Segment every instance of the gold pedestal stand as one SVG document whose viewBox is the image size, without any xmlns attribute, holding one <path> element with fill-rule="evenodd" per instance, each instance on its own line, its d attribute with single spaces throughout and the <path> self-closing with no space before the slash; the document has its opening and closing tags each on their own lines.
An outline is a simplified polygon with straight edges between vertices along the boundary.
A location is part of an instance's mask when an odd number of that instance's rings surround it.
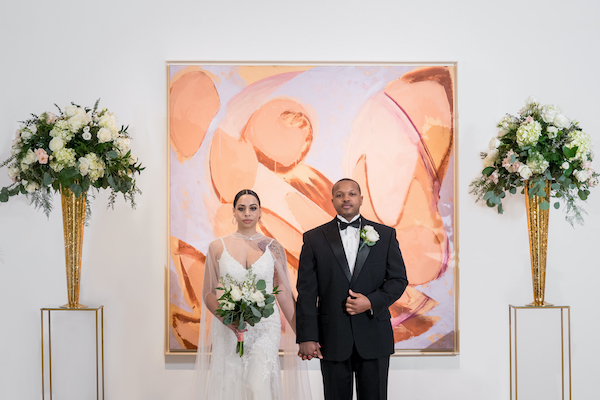
<svg viewBox="0 0 600 400">
<path fill-rule="evenodd" d="M 537 306 L 525 305 L 519 306 L 509 305 L 510 369 L 510 400 L 545 399 L 571 399 L 571 351 L 570 306 Z M 535 387 L 535 394 L 529 397 L 519 397 L 519 384 L 524 382 L 524 386 Z M 537 324 L 534 313 L 538 312 L 546 318 L 550 317 L 555 319 L 553 324 Z M 545 374 L 544 371 L 553 365 L 557 373 Z M 561 375 L 560 383 L 555 380 L 558 374 L 558 365 L 560 365 Z M 533 340 L 528 341 L 524 340 L 518 342 L 518 338 L 525 339 L 528 333 Z M 544 341 L 549 342 L 554 337 L 553 346 L 544 345 Z M 521 332 L 518 331 L 518 324 L 521 320 Z M 536 353 L 530 357 L 526 357 L 528 353 Z M 560 339 L 560 352 L 557 343 Z M 552 391 L 551 395 L 542 392 Z M 535 375 L 534 379 L 530 376 L 527 380 L 528 375 Z M 560 336 L 556 330 L 560 328 Z M 519 372 L 523 379 L 519 380 Z M 522 326 L 529 327 L 529 331 Z M 557 322 L 560 315 L 560 324 Z"/>
<path fill-rule="evenodd" d="M 52 314 L 56 312 L 95 312 L 95 329 L 96 335 L 95 339 L 96 349 L 95 355 L 96 367 L 96 400 L 104 399 L 104 338 L 103 305 L 95 308 L 90 307 L 86 308 L 64 308 L 60 307 L 50 308 L 41 308 L 41 343 L 42 353 L 41 357 L 42 373 L 42 399 L 45 400 L 46 384 L 48 380 L 49 395 L 49 399 L 52 400 L 52 349 L 51 320 Z M 48 378 L 46 380 L 45 365 L 45 346 L 44 333 L 46 327 L 47 329 L 47 347 L 48 353 L 47 362 Z M 46 314 L 47 326 L 45 323 L 45 314 Z"/>
</svg>

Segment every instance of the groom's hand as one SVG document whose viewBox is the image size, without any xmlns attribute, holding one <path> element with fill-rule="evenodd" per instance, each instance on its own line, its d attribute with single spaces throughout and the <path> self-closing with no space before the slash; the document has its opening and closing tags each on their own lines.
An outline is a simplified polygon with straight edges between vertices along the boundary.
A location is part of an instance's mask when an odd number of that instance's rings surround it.
<svg viewBox="0 0 600 400">
<path fill-rule="evenodd" d="M 299 344 L 299 349 L 298 356 L 302 358 L 302 360 L 310 360 L 313 358 L 317 358 L 322 359 L 323 357 L 320 350 L 320 343 L 313 341 L 309 341 L 307 342 L 303 342 Z"/>
<path fill-rule="evenodd" d="M 351 315 L 356 315 L 364 312 L 371 309 L 371 303 L 369 299 L 365 295 L 358 293 L 356 293 L 349 289 L 349 295 L 346 301 L 346 311 Z"/>
</svg>

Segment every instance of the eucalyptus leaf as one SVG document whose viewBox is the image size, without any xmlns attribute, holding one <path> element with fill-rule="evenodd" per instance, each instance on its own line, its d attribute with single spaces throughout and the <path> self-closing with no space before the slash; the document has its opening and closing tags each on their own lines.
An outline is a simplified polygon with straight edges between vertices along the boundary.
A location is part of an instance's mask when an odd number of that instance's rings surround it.
<svg viewBox="0 0 600 400">
<path fill-rule="evenodd" d="M 112 175 L 109 175 L 108 178 L 108 183 L 112 189 L 117 190 L 117 186 L 115 181 Z"/>
<path fill-rule="evenodd" d="M 482 174 L 488 176 L 489 176 L 494 172 L 495 168 L 493 167 L 487 167 L 483 169 Z"/>
<path fill-rule="evenodd" d="M 7 188 L 5 186 L 0 192 L 0 202 L 7 202 L 9 199 L 9 193 Z"/>
<path fill-rule="evenodd" d="M 555 202 L 553 206 L 554 206 L 555 209 L 559 209 L 560 208 L 560 204 L 559 202 Z"/>
<path fill-rule="evenodd" d="M 78 198 L 80 197 L 82 193 L 82 189 L 81 186 L 76 183 L 74 183 L 68 188 L 75 194 L 76 198 Z"/>
<path fill-rule="evenodd" d="M 484 195 L 483 200 L 487 200 L 491 198 L 495 195 L 493 191 L 489 191 Z"/>
<path fill-rule="evenodd" d="M 263 316 L 262 315 L 254 306 L 252 306 L 250 307 L 252 312 L 255 316 L 259 318 Z"/>
<path fill-rule="evenodd" d="M 264 280 L 262 279 L 256 282 L 256 286 L 257 290 L 265 290 L 266 288 L 266 284 Z"/>
<path fill-rule="evenodd" d="M 52 184 L 52 177 L 49 172 L 45 172 L 43 176 L 42 184 L 45 186 L 48 186 Z"/>
<path fill-rule="evenodd" d="M 551 207 L 550 206 L 549 202 L 545 201 L 544 200 L 541 204 L 540 202 L 539 208 L 542 210 L 547 210 Z"/>
</svg>

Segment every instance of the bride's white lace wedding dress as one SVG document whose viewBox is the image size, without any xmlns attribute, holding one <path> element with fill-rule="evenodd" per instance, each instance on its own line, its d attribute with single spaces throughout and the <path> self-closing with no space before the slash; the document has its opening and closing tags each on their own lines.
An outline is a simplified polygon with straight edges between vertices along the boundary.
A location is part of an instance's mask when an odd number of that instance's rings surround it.
<svg viewBox="0 0 600 400">
<path fill-rule="evenodd" d="M 196 389 L 195 399 L 275 400 L 310 399 L 306 368 L 296 355 L 295 336 L 290 322 L 294 323 L 295 304 L 293 291 L 289 281 L 284 249 L 278 242 L 259 234 L 249 238 L 239 234 L 234 234 L 216 240 L 211 243 L 205 264 L 203 304 L 214 309 L 220 293 L 216 288 L 220 283 L 220 278 L 243 282 L 247 277 L 250 267 L 257 280 L 264 279 L 268 294 L 276 285 L 280 289 L 274 314 L 261 320 L 253 326 L 246 325 L 247 330 L 244 334 L 244 355 L 240 357 L 236 350 L 237 339 L 234 332 L 213 316 L 206 306 L 202 308 L 199 344 L 196 369 L 197 373 L 196 380 L 199 385 Z M 284 357 L 283 373 L 279 357 L 280 342 L 284 344 Z M 284 341 L 281 340 L 282 319 L 284 323 Z"/>
</svg>

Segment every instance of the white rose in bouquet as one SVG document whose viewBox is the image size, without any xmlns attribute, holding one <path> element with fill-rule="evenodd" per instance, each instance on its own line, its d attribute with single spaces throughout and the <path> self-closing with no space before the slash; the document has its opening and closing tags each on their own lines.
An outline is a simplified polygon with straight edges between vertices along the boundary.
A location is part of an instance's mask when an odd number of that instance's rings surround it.
<svg viewBox="0 0 600 400">
<path fill-rule="evenodd" d="M 557 115 L 562 113 L 561 109 L 558 106 L 554 105 L 546 105 L 541 108 L 541 116 L 545 123 L 553 123 L 554 120 Z"/>
<path fill-rule="evenodd" d="M 112 133 L 109 129 L 105 128 L 101 128 L 98 132 L 98 139 L 99 143 L 104 143 L 108 142 L 112 140 Z"/>
<path fill-rule="evenodd" d="M 523 164 L 519 167 L 518 172 L 523 179 L 529 179 L 532 175 L 533 173 L 531 169 L 525 164 Z"/>
<path fill-rule="evenodd" d="M 578 170 L 573 173 L 573 174 L 575 177 L 579 182 L 584 182 L 588 180 L 589 176 L 588 177 L 588 172 L 584 170 Z"/>
<path fill-rule="evenodd" d="M 37 157 L 35 153 L 30 149 L 26 152 L 24 159 L 23 157 L 22 162 L 28 165 L 32 164 L 37 161 Z"/>
<path fill-rule="evenodd" d="M 548 135 L 547 136 L 551 139 L 556 138 L 558 131 L 558 130 L 556 127 L 552 126 L 548 126 L 547 131 Z"/>
<path fill-rule="evenodd" d="M 29 182 L 26 187 L 26 191 L 29 193 L 33 193 L 34 192 L 40 188 L 40 186 L 38 183 L 34 182 Z"/>
<path fill-rule="evenodd" d="M 238 286 L 233 285 L 230 292 L 232 300 L 236 302 L 242 299 L 243 295 L 242 292 Z"/>
<path fill-rule="evenodd" d="M 20 172 L 20 168 L 17 166 L 13 166 L 15 165 L 8 167 L 8 175 L 14 183 L 15 182 L 16 182 Z"/>
<path fill-rule="evenodd" d="M 499 153 L 497 149 L 492 149 L 487 155 L 485 159 L 484 160 L 484 167 L 489 167 L 493 166 L 495 162 L 499 157 Z"/>
<path fill-rule="evenodd" d="M 553 122 L 555 126 L 561 129 L 568 128 L 570 124 L 570 120 L 566 116 L 562 114 L 557 114 L 553 121 Z"/>
<path fill-rule="evenodd" d="M 81 175 L 84 176 L 88 174 L 90 167 L 90 162 L 87 158 L 83 157 L 82 157 L 78 159 L 79 163 L 79 170 Z"/>
<path fill-rule="evenodd" d="M 64 140 L 59 137 L 54 137 L 49 143 L 49 147 L 52 152 L 56 152 L 64 148 L 64 144 L 65 144 Z"/>
<path fill-rule="evenodd" d="M 264 307 L 265 303 L 265 298 L 262 292 L 258 291 L 256 291 L 250 296 L 250 300 L 254 302 L 260 307 Z"/>
<path fill-rule="evenodd" d="M 79 107 L 78 107 L 75 105 L 67 105 L 65 109 L 65 114 L 69 117 L 71 117 L 75 115 L 76 114 Z"/>
<path fill-rule="evenodd" d="M 496 149 L 500 146 L 501 142 L 498 138 L 495 137 L 491 139 L 488 146 L 490 150 L 495 149 Z"/>
</svg>

